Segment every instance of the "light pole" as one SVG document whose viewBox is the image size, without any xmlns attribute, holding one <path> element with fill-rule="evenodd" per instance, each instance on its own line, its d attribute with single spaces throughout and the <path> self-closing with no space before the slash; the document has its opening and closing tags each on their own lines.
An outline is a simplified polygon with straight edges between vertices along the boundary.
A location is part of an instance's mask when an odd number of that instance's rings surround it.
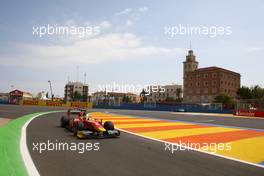
<svg viewBox="0 0 264 176">
<path fill-rule="evenodd" d="M 49 85 L 50 85 L 51 96 L 52 102 L 53 100 L 53 94 L 51 82 L 52 81 L 48 80 Z"/>
</svg>

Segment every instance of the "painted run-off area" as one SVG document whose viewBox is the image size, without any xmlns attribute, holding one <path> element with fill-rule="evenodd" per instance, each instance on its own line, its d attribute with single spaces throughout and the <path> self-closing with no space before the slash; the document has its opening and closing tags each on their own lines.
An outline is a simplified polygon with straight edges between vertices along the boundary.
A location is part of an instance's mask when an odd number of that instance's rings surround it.
<svg viewBox="0 0 264 176">
<path fill-rule="evenodd" d="M 117 128 L 149 138 L 160 140 L 165 142 L 178 143 L 197 143 L 201 144 L 201 147 L 205 143 L 209 144 L 214 143 L 218 144 L 221 143 L 226 144 L 230 142 L 231 150 L 215 150 L 217 151 L 203 150 L 206 152 L 213 152 L 219 155 L 226 157 L 244 161 L 255 164 L 262 164 L 264 161 L 264 130 L 258 130 L 242 128 L 219 126 L 207 124 L 200 124 L 188 122 L 171 121 L 167 121 L 158 119 L 153 119 L 120 115 L 108 114 L 99 112 L 97 113 L 91 113 L 91 116 L 95 118 L 100 118 L 105 121 L 110 120 L 114 122 Z"/>
</svg>

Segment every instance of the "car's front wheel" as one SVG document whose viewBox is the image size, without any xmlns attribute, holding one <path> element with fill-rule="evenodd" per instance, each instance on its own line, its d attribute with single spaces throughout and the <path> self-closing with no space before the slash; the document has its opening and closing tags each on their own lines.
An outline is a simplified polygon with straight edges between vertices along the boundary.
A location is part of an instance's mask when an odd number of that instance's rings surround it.
<svg viewBox="0 0 264 176">
<path fill-rule="evenodd" d="M 74 129 L 74 135 L 76 136 L 78 131 L 80 131 L 84 129 L 84 125 L 83 122 L 76 122 Z"/>
<path fill-rule="evenodd" d="M 107 130 L 114 130 L 114 126 L 113 122 L 109 121 L 106 121 L 103 126 L 105 126 L 103 127 Z"/>
</svg>

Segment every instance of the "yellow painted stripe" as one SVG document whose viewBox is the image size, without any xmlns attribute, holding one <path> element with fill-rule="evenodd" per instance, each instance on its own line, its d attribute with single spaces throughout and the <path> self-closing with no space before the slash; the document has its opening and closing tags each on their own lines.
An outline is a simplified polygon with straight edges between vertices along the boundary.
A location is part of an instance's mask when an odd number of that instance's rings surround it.
<svg viewBox="0 0 264 176">
<path fill-rule="evenodd" d="M 259 163 L 264 161 L 264 137 L 256 137 L 252 138 L 244 139 L 232 142 L 231 143 L 231 150 L 227 151 L 225 150 L 221 151 L 219 150 L 215 153 L 226 156 L 231 157 L 242 160 L 255 163 Z"/>
<path fill-rule="evenodd" d="M 178 137 L 190 136 L 204 134 L 216 133 L 223 132 L 234 131 L 238 131 L 242 129 L 222 128 L 224 127 L 210 127 L 206 128 L 202 128 L 192 129 L 174 130 L 159 131 L 153 132 L 144 132 L 139 134 L 149 137 L 151 137 L 157 139 L 175 138 Z"/>
<path fill-rule="evenodd" d="M 171 114 L 175 114 L 190 115 L 199 115 L 203 116 L 201 115 L 208 116 L 212 116 L 227 117 L 234 117 L 234 115 L 230 114 L 224 114 L 210 113 L 195 113 L 181 112 L 183 113 L 179 112 L 171 112 Z"/>
<path fill-rule="evenodd" d="M 91 117 L 96 118 L 100 118 L 105 119 L 103 118 L 109 119 L 113 119 L 111 118 L 116 119 L 124 118 L 128 118 L 130 117 L 126 117 L 112 116 L 106 116 L 108 117 L 102 116 L 95 116 L 91 115 Z M 132 117 L 131 119 L 133 119 Z"/>
<path fill-rule="evenodd" d="M 115 122 L 139 122 L 137 121 L 142 122 L 147 122 L 158 121 L 156 120 L 142 119 L 130 119 L 124 120 L 120 120 L 116 119 L 118 120 L 113 119 L 112 121 Z"/>
<path fill-rule="evenodd" d="M 189 124 L 177 122 L 164 122 L 159 123 L 147 123 L 143 124 L 145 123 L 139 124 L 116 124 L 115 126 L 118 128 L 128 128 L 143 127 L 152 127 L 163 126 L 167 126 L 182 125 L 191 125 L 193 124 Z"/>
</svg>

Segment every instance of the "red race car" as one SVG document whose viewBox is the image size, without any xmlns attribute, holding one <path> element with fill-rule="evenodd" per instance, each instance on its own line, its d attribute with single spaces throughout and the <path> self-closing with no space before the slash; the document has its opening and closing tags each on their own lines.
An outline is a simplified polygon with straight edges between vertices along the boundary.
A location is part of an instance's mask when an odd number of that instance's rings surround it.
<svg viewBox="0 0 264 176">
<path fill-rule="evenodd" d="M 110 121 L 103 122 L 102 120 L 96 119 L 89 117 L 89 113 L 87 111 L 81 110 L 75 111 L 77 110 L 71 111 L 73 110 L 68 110 L 67 115 L 67 117 L 63 116 L 61 118 L 61 127 L 67 128 L 68 129 L 73 132 L 75 133 L 73 134 L 79 138 L 84 138 L 105 137 L 116 137 L 120 136 L 120 131 L 114 128 L 114 124 Z M 75 117 L 73 117 L 73 114 L 75 114 Z M 77 115 L 76 117 L 76 113 L 77 111 Z"/>
</svg>

